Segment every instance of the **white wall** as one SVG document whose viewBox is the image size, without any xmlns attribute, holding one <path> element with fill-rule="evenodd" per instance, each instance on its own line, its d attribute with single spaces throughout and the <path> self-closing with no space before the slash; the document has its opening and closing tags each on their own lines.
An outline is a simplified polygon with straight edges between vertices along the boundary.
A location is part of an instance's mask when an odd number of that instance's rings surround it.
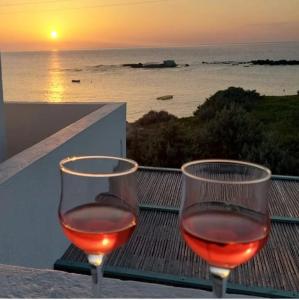
<svg viewBox="0 0 299 300">
<path fill-rule="evenodd" d="M 1 162 L 5 159 L 6 155 L 6 144 L 5 129 L 4 110 L 4 102 L 3 93 L 2 76 L 1 57 L 1 51 L 0 54 L 0 162 Z"/>
<path fill-rule="evenodd" d="M 104 104 L 98 103 L 89 104 L 83 103 L 49 103 L 35 102 L 31 103 L 26 101 L 26 103 L 18 102 L 6 102 L 4 105 L 6 140 L 6 159 L 30 147 L 83 117 L 101 107 Z"/>
<path fill-rule="evenodd" d="M 90 155 L 95 154 L 122 156 L 126 156 L 126 119 L 125 104 L 108 104 L 83 118 L 23 152 L 0 164 L 0 263 L 41 268 L 52 268 L 55 261 L 63 254 L 69 243 L 65 238 L 59 226 L 57 212 L 60 190 L 60 179 L 58 163 L 64 157 L 74 155 Z"/>
</svg>

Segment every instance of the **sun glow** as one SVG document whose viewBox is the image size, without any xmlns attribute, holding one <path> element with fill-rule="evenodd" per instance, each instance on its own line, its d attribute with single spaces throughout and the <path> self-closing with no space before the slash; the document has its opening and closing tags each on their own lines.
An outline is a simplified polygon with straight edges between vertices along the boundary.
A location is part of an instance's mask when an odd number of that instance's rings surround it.
<svg viewBox="0 0 299 300">
<path fill-rule="evenodd" d="M 58 35 L 57 31 L 51 31 L 51 35 L 50 33 L 52 39 L 57 39 L 58 37 Z"/>
<path fill-rule="evenodd" d="M 178 1 L 154 1 L 150 0 L 142 1 L 119 1 L 103 0 L 99 1 L 91 0 L 87 1 L 71 0 L 60 1 L 56 0 L 33 1 L 9 0 L 0 2 L 0 50 L 5 51 L 40 50 L 51 50 L 55 48 L 62 50 L 81 49 L 152 47 L 196 46 L 204 44 L 239 43 L 273 41 L 299 41 L 299 24 L 298 19 L 299 1 L 289 0 L 270 0 L 266 1 L 254 0 L 249 1 L 225 0 L 226 5 L 221 5 L 222 1 L 198 0 Z M 171 8 L 172 14 L 165 14 Z M 59 2 L 64 2 L 63 7 Z"/>
</svg>

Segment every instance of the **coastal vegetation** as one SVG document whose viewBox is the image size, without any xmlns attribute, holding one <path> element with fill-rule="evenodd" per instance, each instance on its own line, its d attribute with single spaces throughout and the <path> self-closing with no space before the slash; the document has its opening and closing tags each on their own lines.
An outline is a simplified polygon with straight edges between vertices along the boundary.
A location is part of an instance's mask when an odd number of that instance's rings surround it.
<svg viewBox="0 0 299 300">
<path fill-rule="evenodd" d="M 233 159 L 250 161 L 265 165 L 271 169 L 274 174 L 299 175 L 299 95 L 289 96 L 263 96 L 255 91 L 245 90 L 241 88 L 231 87 L 225 90 L 219 91 L 207 99 L 203 104 L 198 106 L 192 117 L 179 118 L 166 112 L 159 112 L 151 111 L 135 122 L 129 124 L 127 138 L 128 156 L 138 161 L 141 165 L 171 167 L 179 168 L 183 163 L 191 160 L 213 158 Z"/>
</svg>

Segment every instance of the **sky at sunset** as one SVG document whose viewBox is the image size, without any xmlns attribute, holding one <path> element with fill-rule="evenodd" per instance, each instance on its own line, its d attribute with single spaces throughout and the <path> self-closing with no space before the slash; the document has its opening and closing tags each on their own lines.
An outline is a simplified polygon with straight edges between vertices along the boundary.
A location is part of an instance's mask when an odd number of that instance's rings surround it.
<svg viewBox="0 0 299 300">
<path fill-rule="evenodd" d="M 5 51 L 68 49 L 84 49 L 107 48 L 193 46 L 208 44 L 285 41 L 299 41 L 299 0 L 159 0 L 26 0 L 0 0 L 0 50 Z"/>
</svg>

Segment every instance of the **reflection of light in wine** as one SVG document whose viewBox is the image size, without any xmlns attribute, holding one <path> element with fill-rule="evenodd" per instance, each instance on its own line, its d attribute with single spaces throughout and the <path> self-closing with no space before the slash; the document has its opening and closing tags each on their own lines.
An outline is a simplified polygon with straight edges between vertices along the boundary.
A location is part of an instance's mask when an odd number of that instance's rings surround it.
<svg viewBox="0 0 299 300">
<path fill-rule="evenodd" d="M 253 252 L 253 248 L 248 248 L 245 252 L 245 258 L 247 255 L 251 255 Z M 255 250 L 255 249 L 254 248 L 254 250 Z"/>
<path fill-rule="evenodd" d="M 105 246 L 109 245 L 109 241 L 110 242 L 108 238 L 104 238 L 102 241 L 102 245 Z"/>
<path fill-rule="evenodd" d="M 50 102 L 61 102 L 63 98 L 64 94 L 64 89 L 63 82 L 61 74 L 58 70 L 60 69 L 60 63 L 59 59 L 58 54 L 55 50 L 51 54 L 49 76 L 48 95 L 48 99 L 46 99 Z"/>
</svg>

